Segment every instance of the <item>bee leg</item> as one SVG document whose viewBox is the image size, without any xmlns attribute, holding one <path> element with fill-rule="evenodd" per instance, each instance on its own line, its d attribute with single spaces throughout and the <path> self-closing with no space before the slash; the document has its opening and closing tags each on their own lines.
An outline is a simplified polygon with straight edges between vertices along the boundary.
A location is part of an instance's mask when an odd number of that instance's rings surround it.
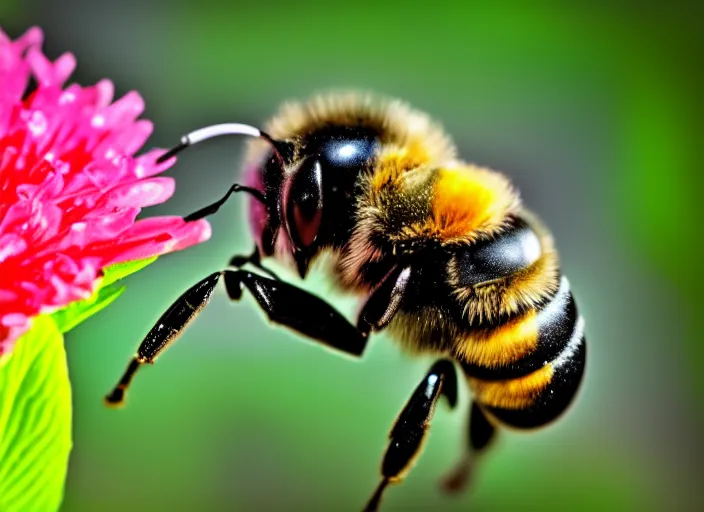
<svg viewBox="0 0 704 512">
<path fill-rule="evenodd" d="M 476 469 L 477 464 L 488 448 L 494 439 L 496 434 L 496 428 L 488 419 L 476 402 L 473 402 L 470 410 L 469 419 L 469 424 L 467 440 L 467 446 L 464 456 L 454 470 L 445 477 L 442 482 L 442 486 L 445 491 L 449 493 L 457 493 L 465 489 L 470 485 Z"/>
<path fill-rule="evenodd" d="M 271 321 L 292 329 L 327 346 L 353 356 L 360 356 L 366 346 L 368 333 L 360 331 L 326 301 L 304 290 L 284 281 L 279 281 L 243 270 L 228 270 L 223 273 L 227 293 L 232 300 L 240 300 L 243 288 L 248 289 Z"/>
<path fill-rule="evenodd" d="M 408 284 L 411 279 L 412 271 L 410 267 L 403 267 L 397 266 L 388 273 L 367 300 L 360 312 L 358 319 L 358 329 L 364 332 L 378 331 L 386 327 L 397 313 L 399 309 Z"/>
<path fill-rule="evenodd" d="M 278 281 L 281 281 L 280 277 L 272 271 L 262 265 L 261 256 L 258 247 L 255 246 L 253 252 L 249 255 L 236 255 L 231 258 L 229 262 L 229 266 L 235 267 L 239 269 L 249 263 L 256 268 Z"/>
<path fill-rule="evenodd" d="M 123 403 L 125 394 L 137 370 L 144 364 L 153 364 L 158 356 L 177 339 L 208 303 L 212 293 L 220 278 L 224 277 L 227 293 L 232 300 L 240 300 L 244 288 L 249 290 L 271 321 L 291 328 L 327 346 L 354 356 L 360 356 L 366 346 L 367 334 L 360 331 L 325 301 L 293 285 L 241 270 L 225 270 L 210 275 L 193 286 L 180 296 L 159 319 L 143 340 L 123 376 L 114 389 L 104 398 L 108 405 L 117 406 Z"/>
<path fill-rule="evenodd" d="M 191 287 L 176 300 L 159 319 L 142 341 L 135 356 L 131 359 L 125 372 L 116 386 L 105 398 L 105 403 L 110 406 L 119 406 L 123 404 L 126 393 L 136 373 L 143 364 L 153 364 L 158 356 L 172 343 L 179 337 L 190 322 L 194 320 L 209 301 L 213 291 L 223 272 L 217 272 L 208 276 Z"/>
<path fill-rule="evenodd" d="M 451 360 L 440 360 L 434 364 L 415 390 L 399 415 L 389 435 L 390 442 L 384 456 L 381 468 L 382 480 L 363 511 L 370 512 L 378 510 L 383 492 L 388 485 L 401 482 L 409 471 L 420 452 L 432 419 L 437 401 L 441 394 L 445 396 L 450 406 L 454 407 L 457 400 L 457 378 L 454 365 Z"/>
</svg>

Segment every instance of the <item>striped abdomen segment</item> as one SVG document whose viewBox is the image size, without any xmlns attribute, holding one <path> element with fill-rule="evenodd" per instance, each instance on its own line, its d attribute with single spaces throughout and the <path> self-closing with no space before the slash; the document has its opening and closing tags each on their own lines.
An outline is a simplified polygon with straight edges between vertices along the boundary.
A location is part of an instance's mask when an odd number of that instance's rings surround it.
<svg viewBox="0 0 704 512">
<path fill-rule="evenodd" d="M 485 322 L 464 331 L 454 343 L 455 356 L 462 366 L 476 400 L 486 412 L 502 423 L 520 428 L 538 427 L 555 419 L 571 402 L 580 384 L 584 368 L 586 351 L 583 320 L 579 315 L 566 277 L 562 276 L 556 291 L 535 304 L 526 306 L 522 312 L 506 317 L 500 322 L 489 324 Z M 521 226 L 521 237 L 509 231 L 506 236 L 500 237 L 481 248 L 479 261 L 473 252 L 456 260 L 466 265 L 470 261 L 477 270 L 482 270 L 483 278 L 492 277 L 491 281 L 539 267 L 540 255 L 527 257 L 535 252 L 534 241 L 525 232 L 528 226 Z M 488 275 L 478 262 L 492 260 L 494 274 Z M 467 272 L 465 279 L 472 279 Z"/>
<path fill-rule="evenodd" d="M 506 327 L 502 326 L 486 330 L 484 343 L 495 344 L 495 350 L 503 350 L 504 362 L 496 361 L 490 366 L 483 366 L 477 361 L 463 361 L 462 365 L 475 398 L 485 411 L 501 422 L 519 428 L 538 427 L 551 421 L 561 414 L 572 401 L 581 381 L 585 365 L 586 349 L 583 320 L 577 313 L 567 279 L 563 277 L 558 293 L 540 309 L 532 310 L 513 321 L 510 330 L 519 334 L 515 337 L 507 336 Z"/>
</svg>

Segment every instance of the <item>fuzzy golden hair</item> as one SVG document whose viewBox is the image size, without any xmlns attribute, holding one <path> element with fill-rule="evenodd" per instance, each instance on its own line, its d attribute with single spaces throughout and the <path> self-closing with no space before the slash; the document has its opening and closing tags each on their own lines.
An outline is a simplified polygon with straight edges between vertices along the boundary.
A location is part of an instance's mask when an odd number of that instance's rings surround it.
<svg viewBox="0 0 704 512">
<path fill-rule="evenodd" d="M 472 378 L 468 379 L 469 385 L 476 400 L 485 406 L 517 410 L 526 408 L 532 405 L 540 394 L 551 382 L 554 374 L 554 370 L 552 364 L 547 364 L 541 368 L 525 376 L 507 380 L 497 381 L 488 381 Z"/>
<path fill-rule="evenodd" d="M 395 247 L 403 247 L 406 253 L 423 244 L 447 245 L 456 244 L 470 244 L 479 239 L 500 234 L 509 224 L 511 216 L 520 210 L 520 198 L 507 178 L 500 173 L 456 160 L 440 165 L 433 165 L 417 158 L 416 149 L 412 147 L 382 153 L 373 173 L 364 178 L 362 195 L 358 202 L 357 225 L 340 265 L 343 282 L 353 285 L 361 267 L 381 255 L 371 240 L 382 238 Z"/>
<path fill-rule="evenodd" d="M 524 314 L 516 317 L 503 324 L 486 328 L 478 328 L 469 330 L 456 340 L 454 352 L 457 360 L 489 368 L 494 368 L 512 363 L 521 359 L 532 353 L 537 348 L 539 332 L 536 311 L 531 309 Z"/>
<path fill-rule="evenodd" d="M 455 145 L 439 124 L 434 121 L 426 114 L 412 108 L 405 102 L 366 92 L 338 91 L 314 96 L 306 101 L 286 101 L 265 126 L 265 131 L 274 138 L 280 140 L 295 140 L 322 127 L 334 125 L 367 126 L 376 129 L 381 135 L 381 141 L 387 150 L 406 148 L 415 148 L 418 155 L 423 155 L 423 159 L 429 162 L 443 162 L 455 158 L 456 152 Z M 269 148 L 260 141 L 252 140 L 250 144 L 246 159 L 251 162 L 260 160 Z"/>
<path fill-rule="evenodd" d="M 444 245 L 454 243 L 468 244 L 484 237 L 498 234 L 508 225 L 509 215 L 517 212 L 520 205 L 518 194 L 505 176 L 492 170 L 456 161 L 438 167 L 422 162 L 412 167 L 406 166 L 407 154 L 402 154 L 392 159 L 382 157 L 368 183 L 367 196 L 360 201 L 360 208 L 373 226 L 387 234 L 388 239 L 393 242 L 409 242 L 420 239 L 433 241 Z M 407 206 L 403 214 L 409 221 L 395 231 L 383 221 L 389 209 Z"/>
</svg>

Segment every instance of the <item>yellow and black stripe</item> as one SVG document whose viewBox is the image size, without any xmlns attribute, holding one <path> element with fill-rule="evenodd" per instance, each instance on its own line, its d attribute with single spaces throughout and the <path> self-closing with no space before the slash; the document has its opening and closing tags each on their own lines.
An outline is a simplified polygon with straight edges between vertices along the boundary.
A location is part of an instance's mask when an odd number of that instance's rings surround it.
<svg viewBox="0 0 704 512">
<path fill-rule="evenodd" d="M 528 428 L 540 426 L 554 420 L 571 402 L 581 380 L 585 363 L 586 349 L 583 320 L 577 313 L 567 279 L 563 277 L 558 292 L 544 304 L 500 325 L 479 330 L 480 335 L 469 335 L 458 342 L 456 353 L 477 401 L 489 415 L 502 423 L 519 428 Z M 483 351 L 493 351 L 493 358 L 477 357 Z"/>
<path fill-rule="evenodd" d="M 504 300 L 495 305 L 497 313 L 490 318 L 472 318 L 465 314 L 454 339 L 453 352 L 462 367 L 479 406 L 498 422 L 518 428 L 533 428 L 554 420 L 571 402 L 582 378 L 586 351 L 582 320 L 578 313 L 567 278 L 562 275 L 557 288 L 545 286 L 540 297 L 521 292 L 519 288 L 529 281 L 526 276 L 552 283 L 557 279 L 550 273 L 555 265 L 545 265 L 545 259 L 552 257 L 549 243 L 540 244 L 547 239 L 522 218 L 513 219 L 510 227 L 492 239 L 468 246 L 452 256 L 449 274 L 454 287 L 475 292 L 473 298 Z M 518 307 L 506 307 L 505 296 L 521 296 Z"/>
<path fill-rule="evenodd" d="M 424 261 L 413 268 L 413 287 L 408 290 L 398 318 L 390 326 L 392 332 L 414 352 L 447 353 L 461 364 L 478 405 L 495 421 L 518 428 L 531 428 L 552 422 L 573 399 L 582 377 L 586 351 L 583 328 L 567 278 L 560 275 L 551 239 L 527 216 L 509 216 L 499 234 L 468 244 L 449 244 L 440 251 L 429 251 L 427 255 L 415 254 L 414 261 Z M 446 267 L 446 283 L 438 283 L 438 267 Z"/>
<path fill-rule="evenodd" d="M 464 338 L 457 340 L 455 353 L 467 375 L 486 380 L 503 380 L 524 376 L 543 367 L 547 361 L 552 361 L 564 350 L 575 328 L 578 316 L 567 278 L 563 277 L 557 293 L 544 304 L 537 308 L 532 308 L 523 313 L 495 326 L 479 327 L 469 330 Z"/>
<path fill-rule="evenodd" d="M 507 380 L 493 381 L 469 378 L 469 383 L 476 400 L 487 414 L 502 424 L 518 428 L 533 428 L 542 426 L 554 420 L 568 407 L 577 392 L 583 376 L 586 358 L 586 344 L 583 329 L 583 320 L 579 317 L 572 335 L 561 353 L 554 359 L 548 362 L 541 368 L 525 376 Z"/>
</svg>

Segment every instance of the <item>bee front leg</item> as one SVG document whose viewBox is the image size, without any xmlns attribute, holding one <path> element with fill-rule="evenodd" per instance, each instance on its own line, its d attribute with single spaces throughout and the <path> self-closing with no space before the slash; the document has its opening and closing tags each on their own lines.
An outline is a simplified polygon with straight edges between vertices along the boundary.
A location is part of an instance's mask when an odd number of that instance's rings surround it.
<svg viewBox="0 0 704 512">
<path fill-rule="evenodd" d="M 482 455 L 486 453 L 486 449 L 491 445 L 496 435 L 496 427 L 491 423 L 477 403 L 473 402 L 470 410 L 467 437 L 467 446 L 463 457 L 455 468 L 441 482 L 444 490 L 449 493 L 456 493 L 465 489 L 471 482 L 474 475 L 477 464 Z"/>
<path fill-rule="evenodd" d="M 319 342 L 325 346 L 355 356 L 361 356 L 367 342 L 368 332 L 359 330 L 324 300 L 304 290 L 286 282 L 272 279 L 250 272 L 239 270 L 228 270 L 223 273 L 227 293 L 232 300 L 239 300 L 244 289 L 249 290 L 268 317 L 270 321 L 285 326 Z"/>
<path fill-rule="evenodd" d="M 200 313 L 210 300 L 213 291 L 223 273 L 217 272 L 208 276 L 191 287 L 176 300 L 159 319 L 143 340 L 138 349 L 136 354 L 130 361 L 121 379 L 115 387 L 105 398 L 105 403 L 110 406 L 119 406 L 123 404 L 126 393 L 135 375 L 141 366 L 145 364 L 153 364 L 158 356 L 183 333 L 185 329 Z"/>
<path fill-rule="evenodd" d="M 210 300 L 212 293 L 220 278 L 224 278 L 227 293 L 232 300 L 240 300 L 244 288 L 249 291 L 272 322 L 288 327 L 319 342 L 325 346 L 336 349 L 353 356 L 361 356 L 367 342 L 368 331 L 361 332 L 328 303 L 312 294 L 293 285 L 243 270 L 225 270 L 210 275 L 194 285 L 181 295 L 159 319 L 141 343 L 136 354 L 131 360 L 123 376 L 113 390 L 104 399 L 109 406 L 121 405 L 134 376 L 143 364 L 153 364 L 158 356 L 183 333 L 185 329 L 200 313 Z"/>
<path fill-rule="evenodd" d="M 281 278 L 275 273 L 263 265 L 261 261 L 261 255 L 258 248 L 255 245 L 253 252 L 248 255 L 236 255 L 231 258 L 229 262 L 229 265 L 238 269 L 250 263 L 254 267 L 260 270 L 272 278 L 281 282 Z"/>
<path fill-rule="evenodd" d="M 453 362 L 448 360 L 441 360 L 436 362 L 417 387 L 399 415 L 389 435 L 390 441 L 382 463 L 381 471 L 382 480 L 363 511 L 370 512 L 378 510 L 383 493 L 388 485 L 401 482 L 405 476 L 410 470 L 421 450 L 433 417 L 437 400 L 443 394 L 451 407 L 455 406 L 457 399 L 457 378 Z"/>
</svg>

